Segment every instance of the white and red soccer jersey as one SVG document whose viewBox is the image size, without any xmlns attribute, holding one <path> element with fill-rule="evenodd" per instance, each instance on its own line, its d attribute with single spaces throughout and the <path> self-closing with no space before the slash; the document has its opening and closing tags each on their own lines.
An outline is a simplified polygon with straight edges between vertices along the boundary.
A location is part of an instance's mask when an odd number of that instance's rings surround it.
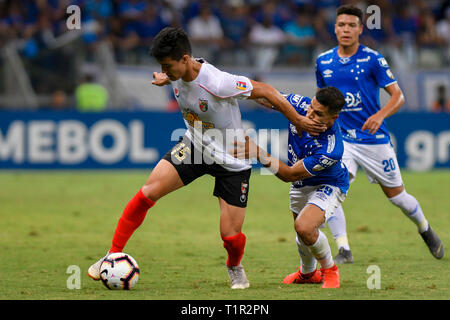
<svg viewBox="0 0 450 320">
<path fill-rule="evenodd" d="M 194 146 L 203 148 L 203 158 L 208 163 L 216 163 L 230 171 L 241 171 L 251 168 L 249 161 L 235 158 L 226 151 L 233 150 L 234 136 L 239 142 L 244 142 L 244 132 L 241 122 L 241 115 L 237 99 L 245 99 L 249 97 L 253 88 L 251 82 L 247 77 L 235 75 L 222 71 L 210 64 L 203 62 L 198 75 L 192 82 L 186 82 L 181 79 L 172 82 L 173 90 L 187 128 L 186 136 L 193 142 Z"/>
</svg>

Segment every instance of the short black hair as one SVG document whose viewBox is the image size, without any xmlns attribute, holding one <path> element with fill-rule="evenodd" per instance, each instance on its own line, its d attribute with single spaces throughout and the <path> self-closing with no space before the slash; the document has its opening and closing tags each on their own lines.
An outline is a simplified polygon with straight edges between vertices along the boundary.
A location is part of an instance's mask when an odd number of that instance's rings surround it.
<svg viewBox="0 0 450 320">
<path fill-rule="evenodd" d="M 168 57 L 178 61 L 186 54 L 190 56 L 192 51 L 190 42 L 186 33 L 183 29 L 179 28 L 170 27 L 166 27 L 159 32 L 152 41 L 152 45 L 150 51 L 150 55 L 154 57 L 158 60 L 162 60 L 163 58 Z"/>
<path fill-rule="evenodd" d="M 335 87 L 328 86 L 318 90 L 315 96 L 317 101 L 322 105 L 328 108 L 328 112 L 333 115 L 338 114 L 342 109 L 346 103 L 345 98 L 341 91 Z"/>
<path fill-rule="evenodd" d="M 358 17 L 361 24 L 362 24 L 363 20 L 363 14 L 362 10 L 357 7 L 353 5 L 343 5 L 339 7 L 336 12 L 337 12 L 336 16 L 338 16 L 342 14 L 344 14 L 356 16 Z"/>
</svg>

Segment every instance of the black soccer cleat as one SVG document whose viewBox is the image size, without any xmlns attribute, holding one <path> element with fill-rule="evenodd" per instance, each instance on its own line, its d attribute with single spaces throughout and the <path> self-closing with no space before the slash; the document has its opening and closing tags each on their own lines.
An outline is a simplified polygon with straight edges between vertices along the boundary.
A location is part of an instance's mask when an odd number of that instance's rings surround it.
<svg viewBox="0 0 450 320">
<path fill-rule="evenodd" d="M 335 257 L 334 259 L 337 264 L 346 264 L 344 263 L 350 264 L 354 262 L 353 256 L 352 255 L 351 250 L 345 250 L 342 246 L 339 250 L 339 252 Z"/>
<path fill-rule="evenodd" d="M 437 235 L 431 227 L 430 225 L 429 225 L 427 230 L 421 233 L 420 234 L 423 239 L 427 245 L 432 255 L 437 259 L 441 259 L 444 255 L 444 245 Z"/>
</svg>

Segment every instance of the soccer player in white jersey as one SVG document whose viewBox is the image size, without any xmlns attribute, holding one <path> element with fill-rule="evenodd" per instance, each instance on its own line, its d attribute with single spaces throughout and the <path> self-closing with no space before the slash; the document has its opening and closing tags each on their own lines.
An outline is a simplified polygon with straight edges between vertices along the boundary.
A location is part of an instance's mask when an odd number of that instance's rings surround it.
<svg viewBox="0 0 450 320">
<path fill-rule="evenodd" d="M 244 289 L 250 286 L 241 262 L 244 252 L 246 238 L 242 231 L 248 197 L 251 166 L 248 161 L 235 158 L 226 151 L 232 148 L 235 136 L 241 142 L 244 138 L 241 117 L 237 99 L 265 99 L 275 106 L 300 130 L 316 135 L 326 130 L 326 126 L 316 121 L 298 114 L 278 91 L 270 85 L 254 81 L 242 76 L 233 75 L 219 70 L 201 59 L 194 59 L 191 55 L 191 44 L 186 34 L 182 29 L 169 27 L 164 29 L 153 39 L 150 54 L 161 64 L 162 72 L 155 72 L 152 84 L 160 86 L 171 84 L 187 128 L 185 135 L 179 141 L 157 164 L 142 187 L 126 206 L 119 221 L 112 240 L 112 245 L 108 253 L 121 252 L 131 236 L 143 221 L 148 211 L 160 198 L 188 184 L 206 173 L 215 177 L 214 195 L 218 197 L 220 209 L 220 234 L 228 256 L 226 263 L 232 289 Z M 89 276 L 95 280 L 99 280 L 99 270 L 103 257 L 88 269 Z"/>
<path fill-rule="evenodd" d="M 404 96 L 384 57 L 379 53 L 359 43 L 359 35 L 363 32 L 362 12 L 359 8 L 349 5 L 338 7 L 335 28 L 338 46 L 319 55 L 316 62 L 316 78 L 318 88 L 329 86 L 335 86 L 345 95 L 346 104 L 338 119 L 344 139 L 344 150 L 343 161 L 348 168 L 351 182 L 355 179 L 357 168 L 361 167 L 371 183 L 378 183 L 389 201 L 400 209 L 417 227 L 419 233 L 435 258 L 440 259 L 444 256 L 444 245 L 428 223 L 416 198 L 407 192 L 403 183 L 396 156 L 391 144 L 389 134 L 384 119 L 396 113 L 404 103 Z M 352 263 L 353 259 L 347 237 L 345 216 L 341 206 L 336 211 L 334 218 L 328 221 L 328 225 L 338 245 L 339 252 L 335 259 L 338 263 Z M 379 100 L 379 88 L 383 88 L 391 96 L 385 106 L 380 107 Z"/>
</svg>

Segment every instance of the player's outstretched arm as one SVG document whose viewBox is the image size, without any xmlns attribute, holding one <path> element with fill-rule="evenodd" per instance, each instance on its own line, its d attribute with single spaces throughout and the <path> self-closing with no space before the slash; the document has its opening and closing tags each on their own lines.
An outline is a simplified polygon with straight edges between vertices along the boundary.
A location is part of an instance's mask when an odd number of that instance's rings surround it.
<svg viewBox="0 0 450 320">
<path fill-rule="evenodd" d="M 297 112 L 278 90 L 266 83 L 251 80 L 253 88 L 250 98 L 259 101 L 259 102 L 264 101 L 263 106 L 272 106 L 283 114 L 289 121 L 295 125 L 299 133 L 305 131 L 312 135 L 317 135 L 327 130 L 326 125 L 310 119 L 297 113 Z"/>
<path fill-rule="evenodd" d="M 170 80 L 166 74 L 164 73 L 153 72 L 153 79 L 155 79 L 151 82 L 153 85 L 162 86 L 170 84 Z"/>
<path fill-rule="evenodd" d="M 258 146 L 253 140 L 246 136 L 245 138 L 245 142 L 235 142 L 234 145 L 233 156 L 242 159 L 247 159 L 256 158 L 261 164 L 272 172 L 280 179 L 285 182 L 292 182 L 301 180 L 312 176 L 305 168 L 302 160 L 296 163 L 292 166 L 288 166 L 283 162 L 276 158 L 271 156 L 268 152 Z"/>
</svg>

